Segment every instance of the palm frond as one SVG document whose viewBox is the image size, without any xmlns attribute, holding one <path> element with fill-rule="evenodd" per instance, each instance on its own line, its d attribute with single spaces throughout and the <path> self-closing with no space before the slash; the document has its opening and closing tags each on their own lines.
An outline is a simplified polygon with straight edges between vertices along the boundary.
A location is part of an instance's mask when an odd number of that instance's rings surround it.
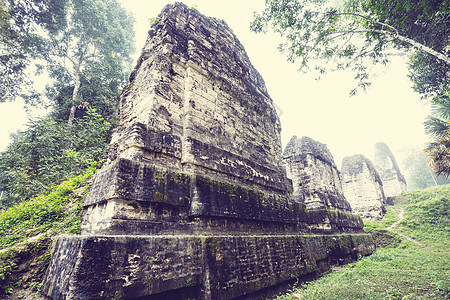
<svg viewBox="0 0 450 300">
<path fill-rule="evenodd" d="M 426 133 L 431 135 L 436 138 L 443 137 L 447 136 L 447 131 L 450 130 L 450 124 L 448 120 L 444 120 L 440 118 L 432 116 L 428 116 L 425 121 L 424 123 L 425 131 Z"/>
</svg>

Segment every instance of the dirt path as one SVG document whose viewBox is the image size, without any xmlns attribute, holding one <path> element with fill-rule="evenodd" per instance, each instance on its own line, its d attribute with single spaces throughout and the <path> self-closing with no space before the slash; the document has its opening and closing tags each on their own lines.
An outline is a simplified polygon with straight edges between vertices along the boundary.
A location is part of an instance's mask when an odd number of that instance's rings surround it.
<svg viewBox="0 0 450 300">
<path fill-rule="evenodd" d="M 404 218 L 404 211 L 403 207 L 400 207 L 400 211 L 398 213 L 398 220 L 391 225 L 391 226 L 387 228 L 387 230 L 392 231 L 394 231 L 394 227 L 398 225 Z"/>
<path fill-rule="evenodd" d="M 395 228 L 404 218 L 404 208 L 402 207 L 400 207 L 400 211 L 398 213 L 398 220 L 395 222 L 389 227 L 386 229 L 392 232 L 394 232 L 411 242 L 412 242 L 415 244 L 428 249 L 432 249 L 430 247 L 426 246 L 420 242 L 404 234 L 394 230 L 394 226 Z"/>
</svg>

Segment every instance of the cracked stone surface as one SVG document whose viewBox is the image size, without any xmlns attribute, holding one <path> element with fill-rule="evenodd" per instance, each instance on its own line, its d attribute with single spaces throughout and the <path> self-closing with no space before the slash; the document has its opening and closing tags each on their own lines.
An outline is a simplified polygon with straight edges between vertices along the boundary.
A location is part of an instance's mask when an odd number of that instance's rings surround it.
<svg viewBox="0 0 450 300">
<path fill-rule="evenodd" d="M 96 178 L 91 192 L 84 203 L 85 208 L 83 227 L 84 232 L 99 232 L 120 233 L 120 227 L 136 234 L 150 232 L 141 229 L 148 226 L 142 223 L 176 222 L 179 229 L 167 229 L 173 232 L 193 231 L 192 227 L 207 227 L 201 219 L 194 225 L 188 219 L 194 216 L 271 221 L 293 224 L 297 223 L 296 206 L 290 197 L 292 185 L 286 174 L 281 157 L 280 121 L 262 78 L 252 65 L 242 45 L 224 21 L 206 17 L 182 4 L 176 4 L 165 9 L 158 22 L 151 28 L 137 65 L 131 75 L 130 84 L 124 88 L 119 104 L 119 124 L 113 136 L 109 149 L 109 159 Z M 251 194 L 252 199 L 243 201 L 238 199 L 242 193 Z M 120 220 L 135 220 L 134 230 L 127 223 Z M 225 202 L 224 193 L 231 195 L 235 200 Z M 167 204 L 163 212 L 154 206 Z M 214 187 L 206 187 L 208 182 L 215 181 Z M 207 198 L 212 194 L 216 194 L 215 201 Z M 168 232 L 162 224 L 160 233 Z M 158 233 L 152 225 L 152 233 Z"/>
</svg>

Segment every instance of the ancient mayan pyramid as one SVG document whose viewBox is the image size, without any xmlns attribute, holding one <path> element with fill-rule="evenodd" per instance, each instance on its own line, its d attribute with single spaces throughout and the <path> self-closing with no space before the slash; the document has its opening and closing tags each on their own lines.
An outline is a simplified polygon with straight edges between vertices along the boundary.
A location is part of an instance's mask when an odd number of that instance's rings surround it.
<svg viewBox="0 0 450 300">
<path fill-rule="evenodd" d="M 325 209 L 312 212 L 292 197 L 292 185 L 283 167 L 279 120 L 262 78 L 251 64 L 243 47 L 225 22 L 204 16 L 181 3 L 165 6 L 159 17 L 159 21 L 151 28 L 140 58 L 120 99 L 119 124 L 110 145 L 108 161 L 96 175 L 91 191 L 84 203 L 82 235 L 61 237 L 58 242 L 42 288 L 44 294 L 53 299 L 132 299 L 142 297 L 146 299 L 231 299 L 244 296 L 252 297 L 273 287 L 295 282 L 296 278 L 321 273 L 333 263 L 349 261 L 357 256 L 371 254 L 374 249 L 372 236 L 363 232 L 361 218 L 346 212 L 346 220 L 354 220 L 351 224 L 340 222 L 338 213 Z"/>
</svg>

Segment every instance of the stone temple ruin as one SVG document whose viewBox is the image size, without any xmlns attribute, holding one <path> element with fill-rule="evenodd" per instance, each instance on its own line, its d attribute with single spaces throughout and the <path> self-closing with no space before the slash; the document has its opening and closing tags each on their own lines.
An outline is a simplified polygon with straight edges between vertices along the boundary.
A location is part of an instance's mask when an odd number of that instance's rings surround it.
<svg viewBox="0 0 450 300">
<path fill-rule="evenodd" d="M 386 199 L 387 204 L 393 205 L 395 197 L 407 190 L 406 185 L 406 181 L 404 177 L 401 173 L 395 158 L 393 154 L 389 148 L 385 143 L 380 142 L 375 144 L 374 153 L 374 163 L 377 170 L 381 178 Z"/>
<path fill-rule="evenodd" d="M 351 208 L 343 193 L 339 170 L 336 165 L 333 157 L 327 146 L 305 136 L 299 139 L 294 135 L 284 150 L 283 157 L 286 167 L 288 178 L 291 178 L 293 183 L 293 199 L 297 201 L 305 203 L 308 210 L 330 209 L 351 212 Z"/>
<path fill-rule="evenodd" d="M 386 200 L 383 189 L 383 184 L 381 178 L 372 162 L 363 155 L 359 154 L 343 158 L 341 170 L 343 191 L 346 198 L 349 202 L 352 208 L 352 212 L 357 214 L 363 218 L 371 220 L 376 219 L 382 219 L 382 218 L 386 212 Z"/>
<path fill-rule="evenodd" d="M 333 201 L 323 200 L 335 207 L 321 206 L 312 211 L 293 197 L 293 187 L 283 167 L 279 120 L 262 78 L 251 64 L 244 49 L 225 22 L 204 16 L 181 3 L 165 6 L 157 24 L 153 25 L 137 65 L 130 78 L 131 83 L 123 90 L 119 107 L 119 124 L 110 145 L 108 161 L 97 173 L 90 193 L 84 203 L 82 219 L 82 235 L 61 237 L 57 243 L 42 289 L 44 294 L 52 299 L 127 299 L 143 297 L 148 299 L 229 299 L 254 296 L 293 281 L 297 278 L 323 272 L 333 263 L 346 262 L 358 256 L 372 253 L 374 246 L 371 235 L 364 233 L 361 219 Z"/>
<path fill-rule="evenodd" d="M 343 193 L 339 170 L 334 162 L 333 156 L 325 144 L 322 144 L 308 137 L 303 137 L 299 139 L 294 135 L 284 150 L 283 157 L 286 167 L 288 178 L 292 179 L 293 187 L 293 198 L 294 200 L 305 204 L 310 213 L 332 212 L 337 217 L 332 218 L 325 217 L 322 224 L 310 224 L 310 229 L 319 228 L 323 229 L 328 228 L 337 227 L 335 223 L 341 224 L 340 227 L 349 229 L 361 226 L 359 218 L 355 218 L 350 212 L 352 211 L 349 203 L 346 199 Z"/>
</svg>

